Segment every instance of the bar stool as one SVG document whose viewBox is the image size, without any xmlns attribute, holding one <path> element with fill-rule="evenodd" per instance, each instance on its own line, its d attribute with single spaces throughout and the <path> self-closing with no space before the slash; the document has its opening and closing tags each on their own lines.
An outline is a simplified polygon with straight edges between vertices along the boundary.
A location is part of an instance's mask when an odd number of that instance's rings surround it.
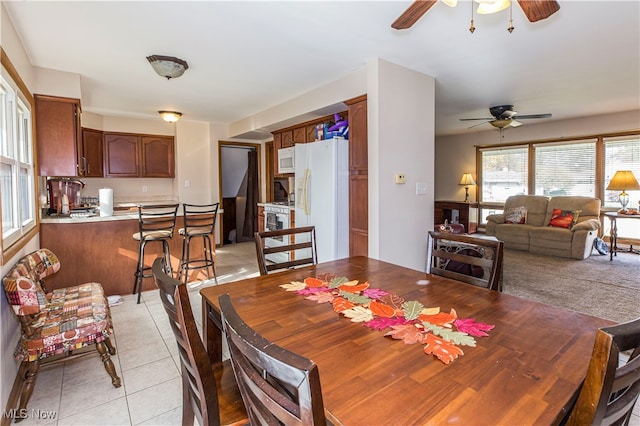
<svg viewBox="0 0 640 426">
<path fill-rule="evenodd" d="M 140 303 L 143 284 L 143 278 L 152 278 L 151 266 L 145 267 L 144 262 L 144 251 L 147 243 L 156 241 L 161 242 L 163 254 L 163 264 L 165 273 L 172 274 L 172 270 L 170 256 L 169 241 L 173 236 L 179 204 L 164 204 L 160 205 L 138 205 L 138 219 L 139 231 L 133 235 L 133 239 L 139 241 L 138 262 L 133 290 L 133 294 L 138 293 L 137 303 Z"/>
<path fill-rule="evenodd" d="M 214 233 L 219 203 L 207 204 L 203 205 L 197 204 L 188 204 L 184 203 L 183 208 L 184 228 L 179 228 L 178 233 L 183 236 L 182 255 L 178 274 L 178 278 L 182 281 L 182 274 L 184 274 L 184 283 L 188 283 L 189 271 L 192 270 L 205 268 L 207 273 L 207 278 L 211 278 L 209 268 L 212 270 L 216 285 L 218 284 L 215 268 L 215 264 L 211 240 L 210 236 Z M 190 242 L 193 237 L 201 237 L 203 241 L 204 251 L 204 257 L 197 259 L 191 259 L 190 254 Z"/>
</svg>

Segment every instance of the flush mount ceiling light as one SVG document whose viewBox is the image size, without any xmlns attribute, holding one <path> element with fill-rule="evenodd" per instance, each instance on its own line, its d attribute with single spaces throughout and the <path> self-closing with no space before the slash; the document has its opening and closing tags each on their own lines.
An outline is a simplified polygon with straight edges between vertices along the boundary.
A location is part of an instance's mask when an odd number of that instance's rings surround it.
<svg viewBox="0 0 640 426">
<path fill-rule="evenodd" d="M 168 79 L 180 77 L 189 67 L 186 61 L 175 57 L 157 55 L 147 56 L 147 59 L 157 74 Z"/>
<path fill-rule="evenodd" d="M 166 122 L 170 123 L 174 123 L 178 121 L 181 117 L 182 113 L 174 111 L 158 111 L 162 119 Z"/>
</svg>

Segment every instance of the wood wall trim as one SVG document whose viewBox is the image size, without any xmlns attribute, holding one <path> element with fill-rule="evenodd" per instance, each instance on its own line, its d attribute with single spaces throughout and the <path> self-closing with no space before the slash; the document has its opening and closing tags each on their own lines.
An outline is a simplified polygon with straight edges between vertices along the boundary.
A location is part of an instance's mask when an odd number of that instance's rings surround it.
<svg viewBox="0 0 640 426">
<path fill-rule="evenodd" d="M 343 101 L 347 106 L 358 103 L 359 102 L 367 100 L 367 95 L 365 94 L 357 97 L 353 98 Z"/>
</svg>

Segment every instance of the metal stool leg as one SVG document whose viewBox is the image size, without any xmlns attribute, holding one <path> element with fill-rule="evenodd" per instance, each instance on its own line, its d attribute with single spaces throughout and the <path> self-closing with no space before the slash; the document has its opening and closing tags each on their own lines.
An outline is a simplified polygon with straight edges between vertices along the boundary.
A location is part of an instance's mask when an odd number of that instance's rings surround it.
<svg viewBox="0 0 640 426">
<path fill-rule="evenodd" d="M 147 241 L 143 239 L 140 243 L 139 253 L 138 260 L 138 268 L 136 274 L 136 284 L 137 288 L 136 290 L 134 287 L 134 295 L 137 290 L 138 294 L 137 300 L 137 304 L 140 304 L 141 298 L 141 294 L 143 285 L 144 273 L 144 253 Z"/>
<path fill-rule="evenodd" d="M 208 267 L 210 265 L 213 272 L 215 284 L 218 285 L 215 263 L 212 247 L 212 243 L 209 234 L 203 236 L 204 243 L 205 249 L 205 258 L 207 261 L 207 276 L 210 277 Z"/>
</svg>

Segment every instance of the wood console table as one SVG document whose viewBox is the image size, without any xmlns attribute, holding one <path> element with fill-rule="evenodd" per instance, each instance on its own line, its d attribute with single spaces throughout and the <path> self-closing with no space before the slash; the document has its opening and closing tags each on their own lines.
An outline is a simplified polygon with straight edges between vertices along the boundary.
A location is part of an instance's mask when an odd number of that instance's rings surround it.
<svg viewBox="0 0 640 426">
<path fill-rule="evenodd" d="M 441 224 L 446 220 L 450 223 L 457 223 L 453 221 L 455 217 L 454 211 L 458 211 L 457 222 L 463 224 L 465 228 L 465 232 L 471 234 L 476 232 L 478 224 L 478 210 L 479 204 L 476 202 L 444 201 L 435 201 L 434 226 Z"/>
<path fill-rule="evenodd" d="M 618 252 L 625 252 L 629 253 L 640 254 L 640 249 L 634 249 L 633 245 L 629 245 L 629 249 L 622 249 L 617 247 L 617 219 L 640 219 L 640 215 L 631 215 L 621 214 L 617 212 L 607 212 L 603 214 L 610 219 L 610 260 L 613 260 L 613 256 Z"/>
</svg>

